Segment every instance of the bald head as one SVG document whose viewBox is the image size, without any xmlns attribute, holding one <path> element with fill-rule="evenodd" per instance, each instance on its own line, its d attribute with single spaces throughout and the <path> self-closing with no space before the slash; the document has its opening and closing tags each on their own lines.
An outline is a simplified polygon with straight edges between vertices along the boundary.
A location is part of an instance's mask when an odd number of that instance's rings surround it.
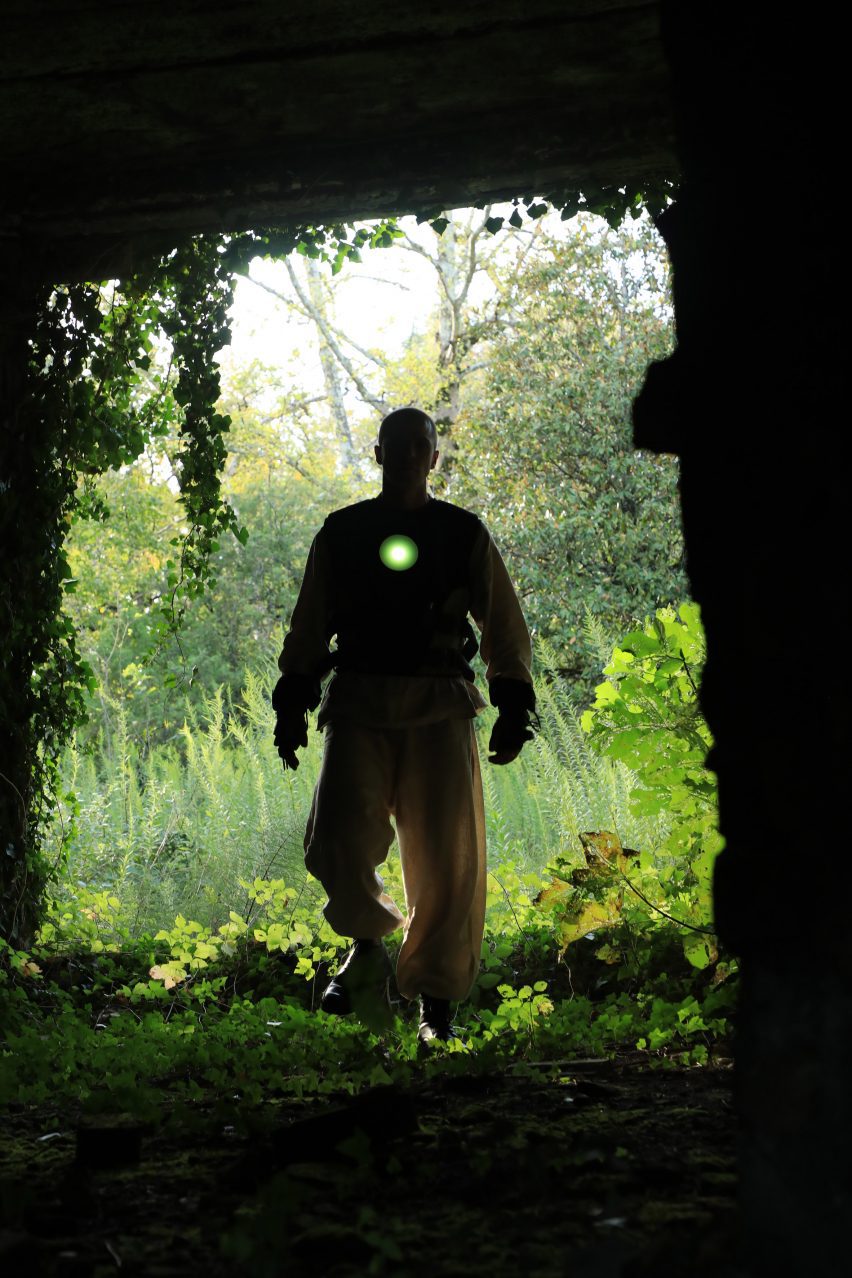
<svg viewBox="0 0 852 1278">
<path fill-rule="evenodd" d="M 389 435 L 396 436 L 401 433 L 413 431 L 419 434 L 425 428 L 431 440 L 433 449 L 437 449 L 437 432 L 433 420 L 422 410 L 412 407 L 396 409 L 384 417 L 379 428 L 378 437 L 378 443 L 380 447 Z"/>
<path fill-rule="evenodd" d="M 437 432 L 433 421 L 425 412 L 415 408 L 403 408 L 388 414 L 382 421 L 374 450 L 376 461 L 382 468 L 382 500 L 403 509 L 415 509 L 429 503 L 427 483 L 430 472 L 435 469 L 439 455 L 437 447 Z"/>
</svg>

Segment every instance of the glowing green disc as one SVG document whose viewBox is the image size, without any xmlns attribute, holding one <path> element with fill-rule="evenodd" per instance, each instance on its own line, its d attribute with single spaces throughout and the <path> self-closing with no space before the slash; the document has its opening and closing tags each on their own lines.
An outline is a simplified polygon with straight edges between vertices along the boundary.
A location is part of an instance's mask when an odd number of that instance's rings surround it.
<svg viewBox="0 0 852 1278">
<path fill-rule="evenodd" d="M 379 555 L 384 565 L 390 569 L 397 571 L 403 571 L 409 569 L 416 563 L 419 553 L 416 544 L 408 537 L 401 535 L 392 535 L 384 540 L 379 549 Z"/>
</svg>

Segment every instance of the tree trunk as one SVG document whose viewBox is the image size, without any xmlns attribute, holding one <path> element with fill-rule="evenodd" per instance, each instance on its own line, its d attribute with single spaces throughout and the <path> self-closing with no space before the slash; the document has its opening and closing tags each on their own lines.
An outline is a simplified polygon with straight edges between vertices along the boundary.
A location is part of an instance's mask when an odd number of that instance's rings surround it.
<svg viewBox="0 0 852 1278">
<path fill-rule="evenodd" d="M 344 401 L 344 394 L 339 372 L 338 362 L 319 324 L 316 324 L 319 344 L 320 359 L 327 396 L 337 435 L 340 442 L 343 465 L 348 469 L 354 466 L 356 460 L 354 447 Z M 314 259 L 306 259 L 306 269 L 310 301 L 315 314 L 313 319 L 327 320 L 327 299 L 320 267 Z"/>
<path fill-rule="evenodd" d="M 438 360 L 441 382 L 438 400 L 432 412 L 440 435 L 439 444 L 441 453 L 438 468 L 444 479 L 448 478 L 451 472 L 456 445 L 454 430 L 460 407 L 461 374 L 459 363 L 462 315 L 460 305 L 460 264 L 459 259 L 462 243 L 458 225 L 450 212 L 448 225 L 438 240 L 436 267 L 439 275 Z"/>
</svg>

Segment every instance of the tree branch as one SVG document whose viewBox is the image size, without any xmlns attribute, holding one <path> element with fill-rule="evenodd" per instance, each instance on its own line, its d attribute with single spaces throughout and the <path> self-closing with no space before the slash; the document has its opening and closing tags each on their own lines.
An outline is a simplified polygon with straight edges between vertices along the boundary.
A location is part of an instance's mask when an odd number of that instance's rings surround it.
<svg viewBox="0 0 852 1278">
<path fill-rule="evenodd" d="M 296 311 L 305 319 L 309 321 L 312 319 L 310 312 L 302 307 L 291 297 L 260 280 L 256 279 L 247 273 L 242 276 L 256 286 L 274 297 L 278 300 L 284 302 L 287 306 Z M 289 261 L 287 264 L 289 270 Z"/>
<path fill-rule="evenodd" d="M 378 367 L 384 369 L 388 367 L 388 360 L 384 357 L 376 354 L 362 347 L 350 337 L 336 328 L 331 329 L 339 339 L 351 347 L 366 359 L 368 359 Z"/>
<path fill-rule="evenodd" d="M 290 260 L 286 258 L 285 265 L 295 292 L 302 306 L 309 315 L 322 335 L 335 358 L 350 378 L 364 401 L 382 415 L 386 410 L 385 401 L 374 396 L 342 350 L 329 324 L 313 305 L 304 292 Z"/>
</svg>

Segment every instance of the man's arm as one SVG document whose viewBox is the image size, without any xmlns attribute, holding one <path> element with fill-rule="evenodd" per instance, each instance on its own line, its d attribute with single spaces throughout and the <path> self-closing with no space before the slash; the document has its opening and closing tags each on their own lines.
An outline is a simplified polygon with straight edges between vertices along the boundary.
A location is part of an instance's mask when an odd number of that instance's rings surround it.
<svg viewBox="0 0 852 1278">
<path fill-rule="evenodd" d="M 276 713 L 275 743 L 285 767 L 297 768 L 296 749 L 307 745 L 307 711 L 316 708 L 321 698 L 321 680 L 328 667 L 329 652 L 327 638 L 329 611 L 329 584 L 327 559 L 323 535 L 321 529 L 312 542 L 300 590 L 278 662 L 281 675 L 272 694 L 272 703 Z"/>
<path fill-rule="evenodd" d="M 489 745 L 489 761 L 499 764 L 511 762 L 533 734 L 529 727 L 530 717 L 535 711 L 535 695 L 531 683 L 532 647 L 530 634 L 516 593 L 501 555 L 484 524 L 474 546 L 471 567 L 471 613 L 481 633 L 480 651 L 485 663 L 490 699 L 499 711 Z"/>
</svg>

